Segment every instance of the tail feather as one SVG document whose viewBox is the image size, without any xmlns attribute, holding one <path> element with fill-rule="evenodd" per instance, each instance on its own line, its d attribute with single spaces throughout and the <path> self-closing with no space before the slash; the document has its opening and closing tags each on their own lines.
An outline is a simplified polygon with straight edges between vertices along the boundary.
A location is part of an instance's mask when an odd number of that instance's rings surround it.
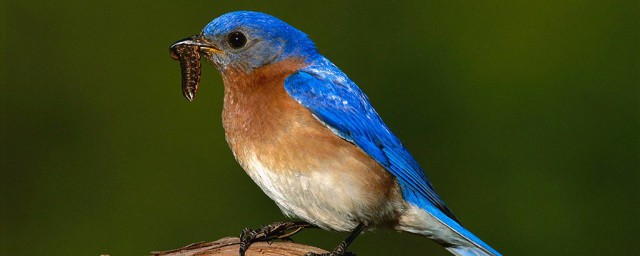
<svg viewBox="0 0 640 256">
<path fill-rule="evenodd" d="M 457 221 L 450 219 L 445 216 L 440 216 L 439 221 L 448 227 L 454 232 L 458 234 L 465 242 L 444 247 L 453 254 L 461 256 L 500 256 L 502 255 L 479 238 L 469 231 L 460 225 Z"/>
<path fill-rule="evenodd" d="M 444 247 L 454 255 L 465 256 L 500 256 L 502 255 L 498 252 L 472 233 L 463 227 L 456 221 L 449 219 L 441 218 L 440 221 L 447 226 L 453 231 L 459 235 L 461 239 L 465 241 L 465 242 Z"/>
<path fill-rule="evenodd" d="M 446 249 L 454 255 L 461 256 L 490 256 L 497 255 L 478 247 L 458 246 L 451 246 L 449 247 L 445 247 L 445 250 Z"/>
<path fill-rule="evenodd" d="M 441 244 L 450 252 L 455 255 L 464 256 L 471 256 L 475 255 L 482 256 L 501 256 L 501 254 L 462 226 L 459 222 L 449 217 L 434 207 L 428 204 L 422 207 L 410 204 L 399 224 L 398 229 L 404 231 L 425 236 L 432 239 Z"/>
</svg>

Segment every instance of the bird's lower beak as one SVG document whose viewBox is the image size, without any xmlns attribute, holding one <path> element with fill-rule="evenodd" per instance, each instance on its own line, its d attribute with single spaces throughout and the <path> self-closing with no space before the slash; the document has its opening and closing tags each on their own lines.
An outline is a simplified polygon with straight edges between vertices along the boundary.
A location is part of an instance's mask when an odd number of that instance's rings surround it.
<svg viewBox="0 0 640 256">
<path fill-rule="evenodd" d="M 197 92 L 200 80 L 201 68 L 200 55 L 203 54 L 208 57 L 215 55 L 223 52 L 200 35 L 196 35 L 191 37 L 180 40 L 170 46 L 170 54 L 171 58 L 180 62 L 182 77 L 182 91 L 185 98 L 192 102 Z"/>
</svg>

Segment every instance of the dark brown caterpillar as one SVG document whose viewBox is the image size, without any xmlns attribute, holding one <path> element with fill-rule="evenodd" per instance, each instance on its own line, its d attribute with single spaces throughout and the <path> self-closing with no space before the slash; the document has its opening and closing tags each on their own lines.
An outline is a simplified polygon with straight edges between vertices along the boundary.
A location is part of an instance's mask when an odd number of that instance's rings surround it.
<svg viewBox="0 0 640 256">
<path fill-rule="evenodd" d="M 198 89 L 201 74 L 200 47 L 195 45 L 183 44 L 175 44 L 170 50 L 171 58 L 180 62 L 182 77 L 182 92 L 185 98 L 190 101 L 193 101 Z"/>
</svg>

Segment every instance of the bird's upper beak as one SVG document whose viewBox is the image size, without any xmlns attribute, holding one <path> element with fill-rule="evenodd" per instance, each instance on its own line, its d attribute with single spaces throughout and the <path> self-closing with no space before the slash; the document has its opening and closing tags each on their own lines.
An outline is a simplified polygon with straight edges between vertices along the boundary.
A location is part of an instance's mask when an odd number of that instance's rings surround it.
<svg viewBox="0 0 640 256">
<path fill-rule="evenodd" d="M 201 35 L 196 35 L 191 37 L 180 40 L 170 46 L 170 55 L 172 59 L 180 61 L 180 64 L 182 72 L 182 91 L 186 99 L 192 102 L 197 92 L 200 80 L 201 69 L 200 54 L 202 54 L 209 58 L 216 54 L 222 53 L 223 52 Z"/>
<path fill-rule="evenodd" d="M 221 53 L 223 52 L 218 48 L 211 42 L 201 35 L 195 35 L 190 37 L 180 40 L 176 42 L 170 46 L 171 56 L 174 60 L 179 60 L 179 57 L 176 55 L 175 50 L 178 46 L 192 46 L 196 50 L 201 53 L 207 55 L 211 55 Z"/>
</svg>

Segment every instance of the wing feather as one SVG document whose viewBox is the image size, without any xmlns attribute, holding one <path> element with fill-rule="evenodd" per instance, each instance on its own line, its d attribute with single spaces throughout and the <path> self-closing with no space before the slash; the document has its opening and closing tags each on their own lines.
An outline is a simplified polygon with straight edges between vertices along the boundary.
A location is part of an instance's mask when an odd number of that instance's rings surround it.
<svg viewBox="0 0 640 256">
<path fill-rule="evenodd" d="M 321 121 L 340 137 L 355 144 L 382 165 L 397 178 L 402 189 L 405 200 L 421 206 L 425 201 L 433 205 L 443 213 L 452 219 L 458 221 L 436 193 L 426 175 L 411 155 L 395 135 L 388 128 L 371 105 L 363 92 L 335 66 L 327 61 L 324 65 L 307 67 L 289 76 L 285 81 L 285 89 L 295 100 L 311 111 L 313 115 Z"/>
</svg>

